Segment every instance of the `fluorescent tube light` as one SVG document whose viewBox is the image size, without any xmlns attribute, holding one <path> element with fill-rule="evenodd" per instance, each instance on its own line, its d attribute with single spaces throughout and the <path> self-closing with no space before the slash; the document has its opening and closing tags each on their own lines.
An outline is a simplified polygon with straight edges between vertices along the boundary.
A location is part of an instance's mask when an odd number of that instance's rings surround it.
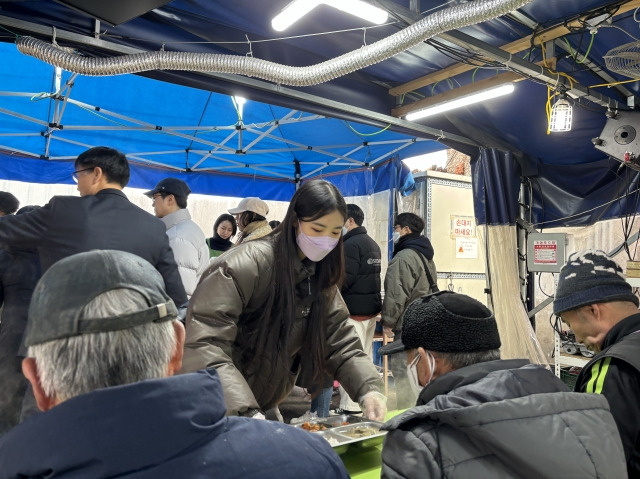
<svg viewBox="0 0 640 479">
<path fill-rule="evenodd" d="M 407 114 L 405 118 L 409 121 L 413 121 L 438 114 L 446 111 L 484 101 L 514 92 L 514 86 L 511 82 L 507 84 L 461 97 L 454 100 L 432 106 Z"/>
<path fill-rule="evenodd" d="M 322 3 L 363 19 L 375 24 L 381 24 L 387 21 L 388 13 L 384 10 L 361 0 L 324 0 Z"/>
<path fill-rule="evenodd" d="M 388 16 L 386 11 L 361 0 L 293 0 L 275 17 L 272 20 L 272 27 L 277 31 L 283 31 L 297 21 L 310 12 L 316 7 L 321 4 L 325 4 L 368 21 L 375 24 L 382 24 L 387 20 Z"/>
<path fill-rule="evenodd" d="M 283 31 L 308 13 L 321 3 L 319 0 L 294 0 L 285 7 L 277 16 L 272 19 L 272 27 L 277 31 Z"/>
</svg>

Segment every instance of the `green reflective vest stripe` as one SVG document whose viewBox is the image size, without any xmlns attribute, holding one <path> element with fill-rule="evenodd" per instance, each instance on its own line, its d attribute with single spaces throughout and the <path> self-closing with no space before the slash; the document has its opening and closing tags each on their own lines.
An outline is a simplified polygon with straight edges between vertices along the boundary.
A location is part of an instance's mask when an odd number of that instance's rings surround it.
<svg viewBox="0 0 640 479">
<path fill-rule="evenodd" d="M 611 359 L 610 357 L 605 357 L 603 360 L 599 361 L 591 367 L 591 376 L 587 384 L 585 392 L 592 393 L 601 394 L 603 388 L 605 377 L 608 372 Z"/>
</svg>

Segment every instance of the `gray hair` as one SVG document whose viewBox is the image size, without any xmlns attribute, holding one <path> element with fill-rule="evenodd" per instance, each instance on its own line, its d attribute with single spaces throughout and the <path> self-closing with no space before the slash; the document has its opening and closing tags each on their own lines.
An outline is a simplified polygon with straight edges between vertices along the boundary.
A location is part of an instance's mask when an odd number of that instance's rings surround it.
<svg viewBox="0 0 640 479">
<path fill-rule="evenodd" d="M 439 357 L 454 370 L 475 364 L 489 361 L 500 360 L 500 349 L 495 349 L 493 350 L 489 350 L 469 352 L 435 352 Z"/>
<path fill-rule="evenodd" d="M 98 389 L 166 377 L 169 364 L 176 347 L 176 341 L 172 321 L 164 321 L 157 323 L 149 323 L 122 330 L 81 335 L 51 341 L 28 348 L 28 356 L 34 358 L 39 372 L 41 385 L 47 395 L 61 402 L 80 395 L 86 394 Z M 105 292 L 84 306 L 81 317 L 104 318 L 136 311 L 148 306 L 143 296 L 138 292 L 127 289 L 118 289 Z"/>
</svg>

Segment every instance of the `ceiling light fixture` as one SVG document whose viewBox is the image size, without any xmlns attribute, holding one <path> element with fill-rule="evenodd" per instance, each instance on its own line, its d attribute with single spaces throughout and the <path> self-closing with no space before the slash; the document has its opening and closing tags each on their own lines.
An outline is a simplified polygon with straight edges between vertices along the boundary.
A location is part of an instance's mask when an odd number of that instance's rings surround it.
<svg viewBox="0 0 640 479">
<path fill-rule="evenodd" d="M 409 121 L 413 121 L 438 114 L 446 111 L 484 101 L 508 94 L 514 92 L 514 86 L 511 82 L 496 87 L 468 95 L 449 101 L 438 104 L 407 114 L 405 118 Z"/>
<path fill-rule="evenodd" d="M 549 125 L 549 132 L 561 132 L 570 131 L 572 127 L 572 106 L 563 94 L 554 104 L 551 111 L 551 115 Z"/>
<path fill-rule="evenodd" d="M 272 27 L 277 31 L 283 31 L 297 21 L 310 12 L 320 4 L 324 4 L 361 18 L 375 24 L 382 24 L 387 20 L 388 16 L 387 12 L 362 0 L 293 0 L 275 17 L 272 20 Z"/>
<path fill-rule="evenodd" d="M 247 100 L 243 97 L 239 96 L 232 96 L 232 101 L 237 113 L 239 122 L 240 121 L 241 123 L 243 119 L 243 109 L 245 104 Z"/>
<path fill-rule="evenodd" d="M 272 19 L 272 27 L 277 31 L 283 31 L 308 13 L 322 2 L 315 0 L 294 0 L 287 5 L 277 16 Z"/>
<path fill-rule="evenodd" d="M 381 24 L 387 21 L 388 13 L 384 10 L 361 0 L 324 0 L 322 3 L 333 7 L 344 12 L 358 17 L 375 24 Z"/>
</svg>

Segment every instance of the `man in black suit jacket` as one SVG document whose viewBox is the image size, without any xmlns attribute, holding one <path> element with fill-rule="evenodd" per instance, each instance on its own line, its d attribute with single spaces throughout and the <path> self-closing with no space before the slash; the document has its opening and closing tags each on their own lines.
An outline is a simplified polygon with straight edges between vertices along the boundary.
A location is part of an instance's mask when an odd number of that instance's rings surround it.
<svg viewBox="0 0 640 479">
<path fill-rule="evenodd" d="M 121 190 L 128 184 L 130 174 L 128 161 L 124 155 L 118 151 L 107 147 L 94 147 L 80 154 L 75 161 L 73 177 L 77 184 L 81 197 L 67 196 L 57 196 L 52 198 L 48 204 L 32 212 L 17 216 L 0 217 L 0 243 L 38 249 L 43 273 L 58 260 L 82 252 L 97 249 L 126 251 L 142 257 L 154 266 L 163 277 L 168 295 L 172 298 L 178 308 L 188 301 L 163 224 L 159 219 L 131 203 Z"/>
</svg>

